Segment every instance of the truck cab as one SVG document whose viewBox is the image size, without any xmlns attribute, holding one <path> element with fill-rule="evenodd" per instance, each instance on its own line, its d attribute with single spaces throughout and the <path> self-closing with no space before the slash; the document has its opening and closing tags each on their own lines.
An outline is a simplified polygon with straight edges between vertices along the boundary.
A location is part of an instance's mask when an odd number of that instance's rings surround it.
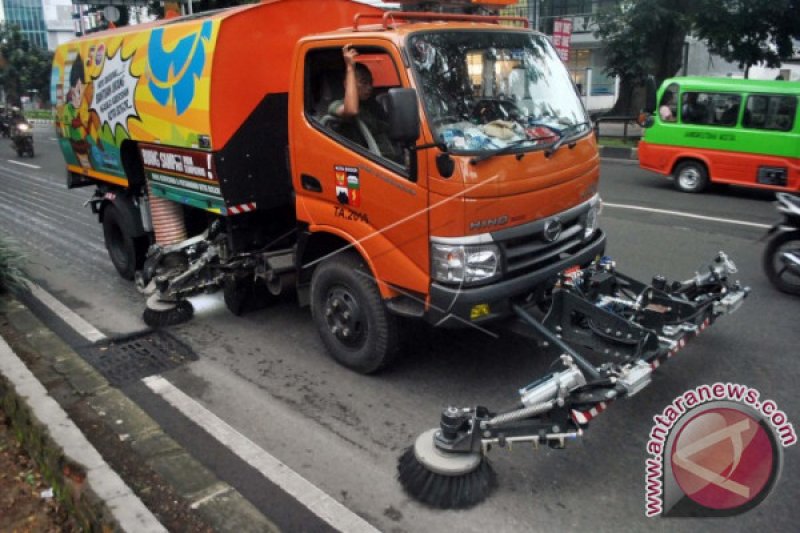
<svg viewBox="0 0 800 533">
<path fill-rule="evenodd" d="M 312 235 L 335 235 L 364 258 L 391 310 L 426 318 L 430 323 L 455 327 L 495 320 L 510 314 L 510 302 L 542 299 L 541 288 L 565 267 L 588 263 L 603 251 L 605 237 L 597 227 L 599 158 L 588 118 L 564 66 L 545 37 L 525 29 L 502 26 L 479 17 L 453 16 L 448 25 L 419 15 L 403 23 L 387 16 L 379 23 L 304 38 L 297 44 L 289 105 L 291 166 L 298 218 Z M 374 102 L 383 124 L 366 139 L 363 124 L 330 115 L 330 104 L 343 98 L 344 61 L 341 53 L 346 45 L 358 51 L 357 61 L 371 71 L 372 92 L 364 104 Z M 392 136 L 411 115 L 421 126 L 409 139 Z M 310 256 L 309 263 L 331 251 L 326 248 Z M 417 98 L 400 98 L 408 92 Z"/>
</svg>

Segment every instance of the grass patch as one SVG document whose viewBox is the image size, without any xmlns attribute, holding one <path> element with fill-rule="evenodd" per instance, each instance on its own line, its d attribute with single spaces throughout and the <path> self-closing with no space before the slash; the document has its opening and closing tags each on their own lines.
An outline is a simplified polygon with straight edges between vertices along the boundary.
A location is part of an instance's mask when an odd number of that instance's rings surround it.
<svg viewBox="0 0 800 533">
<path fill-rule="evenodd" d="M 0 238 L 0 293 L 12 290 L 18 291 L 27 289 L 24 283 L 26 277 L 23 271 L 23 267 L 25 263 L 25 258 L 18 249 L 16 243 Z"/>
<path fill-rule="evenodd" d="M 53 119 L 53 112 L 50 110 L 27 110 L 23 112 L 24 116 L 28 119 L 44 119 L 49 120 Z"/>
</svg>

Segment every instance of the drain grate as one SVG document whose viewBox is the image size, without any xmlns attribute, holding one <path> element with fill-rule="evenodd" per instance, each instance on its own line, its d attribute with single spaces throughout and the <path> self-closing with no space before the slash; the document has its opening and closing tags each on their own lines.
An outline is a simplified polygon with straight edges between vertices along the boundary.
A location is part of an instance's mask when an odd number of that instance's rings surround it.
<svg viewBox="0 0 800 533">
<path fill-rule="evenodd" d="M 145 377 L 161 373 L 178 367 L 189 361 L 194 361 L 198 358 L 191 349 L 164 331 L 155 331 L 117 339 L 91 347 L 85 354 L 87 361 L 109 381 L 112 386 L 119 387 L 135 382 Z"/>
</svg>

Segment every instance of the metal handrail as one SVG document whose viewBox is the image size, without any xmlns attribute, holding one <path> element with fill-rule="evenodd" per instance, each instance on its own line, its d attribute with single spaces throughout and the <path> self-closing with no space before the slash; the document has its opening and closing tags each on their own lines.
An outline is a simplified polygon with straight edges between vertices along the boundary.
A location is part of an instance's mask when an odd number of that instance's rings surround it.
<svg viewBox="0 0 800 533">
<path fill-rule="evenodd" d="M 639 117 L 637 116 L 602 116 L 594 119 L 594 131 L 596 138 L 599 138 L 600 132 L 600 123 L 604 121 L 607 122 L 623 122 L 623 141 L 627 143 L 628 135 L 628 125 L 632 123 L 639 125 L 638 121 Z"/>
<path fill-rule="evenodd" d="M 464 14 L 440 13 L 424 13 L 402 12 L 388 11 L 382 14 L 364 13 L 359 13 L 355 15 L 354 20 L 353 30 L 358 32 L 360 19 L 374 19 L 381 18 L 382 24 L 384 30 L 389 29 L 390 25 L 397 25 L 397 19 L 404 20 L 447 21 L 479 22 L 499 24 L 502 22 L 514 22 L 523 24 L 523 28 L 529 28 L 530 24 L 529 20 L 523 17 L 503 16 L 468 15 Z"/>
</svg>

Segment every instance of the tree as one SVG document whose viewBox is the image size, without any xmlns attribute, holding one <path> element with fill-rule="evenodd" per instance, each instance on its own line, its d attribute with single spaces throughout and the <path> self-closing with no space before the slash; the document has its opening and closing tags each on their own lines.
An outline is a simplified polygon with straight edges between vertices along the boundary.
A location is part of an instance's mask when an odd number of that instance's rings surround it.
<svg viewBox="0 0 800 533">
<path fill-rule="evenodd" d="M 646 75 L 653 74 L 658 85 L 666 78 L 676 75 L 682 66 L 682 48 L 687 34 L 693 33 L 708 45 L 710 51 L 729 61 L 737 62 L 747 75 L 751 66 L 761 63 L 774 68 L 793 55 L 792 40 L 800 38 L 800 0 L 674 0 L 617 0 L 612 4 L 597 15 L 598 30 L 594 34 L 605 42 L 608 59 L 606 73 L 620 77 L 620 95 L 611 113 L 616 114 L 630 114 L 640 111 L 645 97 L 640 89 Z"/>
<path fill-rule="evenodd" d="M 692 0 L 618 0 L 601 11 L 597 17 L 598 29 L 594 35 L 605 42 L 607 58 L 606 73 L 620 78 L 620 95 L 611 113 L 623 115 L 638 112 L 644 105 L 644 93 L 640 89 L 648 75 L 654 75 L 657 84 L 677 73 L 681 66 L 683 43 L 692 26 Z"/>
<path fill-rule="evenodd" d="M 800 0 L 700 0 L 696 3 L 698 8 L 694 22 L 696 35 L 706 42 L 711 52 L 720 56 L 728 61 L 738 63 L 739 68 L 743 68 L 747 79 L 751 66 L 763 63 L 770 68 L 779 67 L 782 61 L 792 56 L 793 52 L 792 38 L 800 36 Z"/>
<path fill-rule="evenodd" d="M 52 53 L 32 45 L 22 35 L 17 26 L 10 26 L 0 23 L 0 85 L 5 93 L 7 101 L 14 105 L 21 106 L 21 97 L 35 91 L 39 98 L 44 101 L 49 101 Z"/>
</svg>

